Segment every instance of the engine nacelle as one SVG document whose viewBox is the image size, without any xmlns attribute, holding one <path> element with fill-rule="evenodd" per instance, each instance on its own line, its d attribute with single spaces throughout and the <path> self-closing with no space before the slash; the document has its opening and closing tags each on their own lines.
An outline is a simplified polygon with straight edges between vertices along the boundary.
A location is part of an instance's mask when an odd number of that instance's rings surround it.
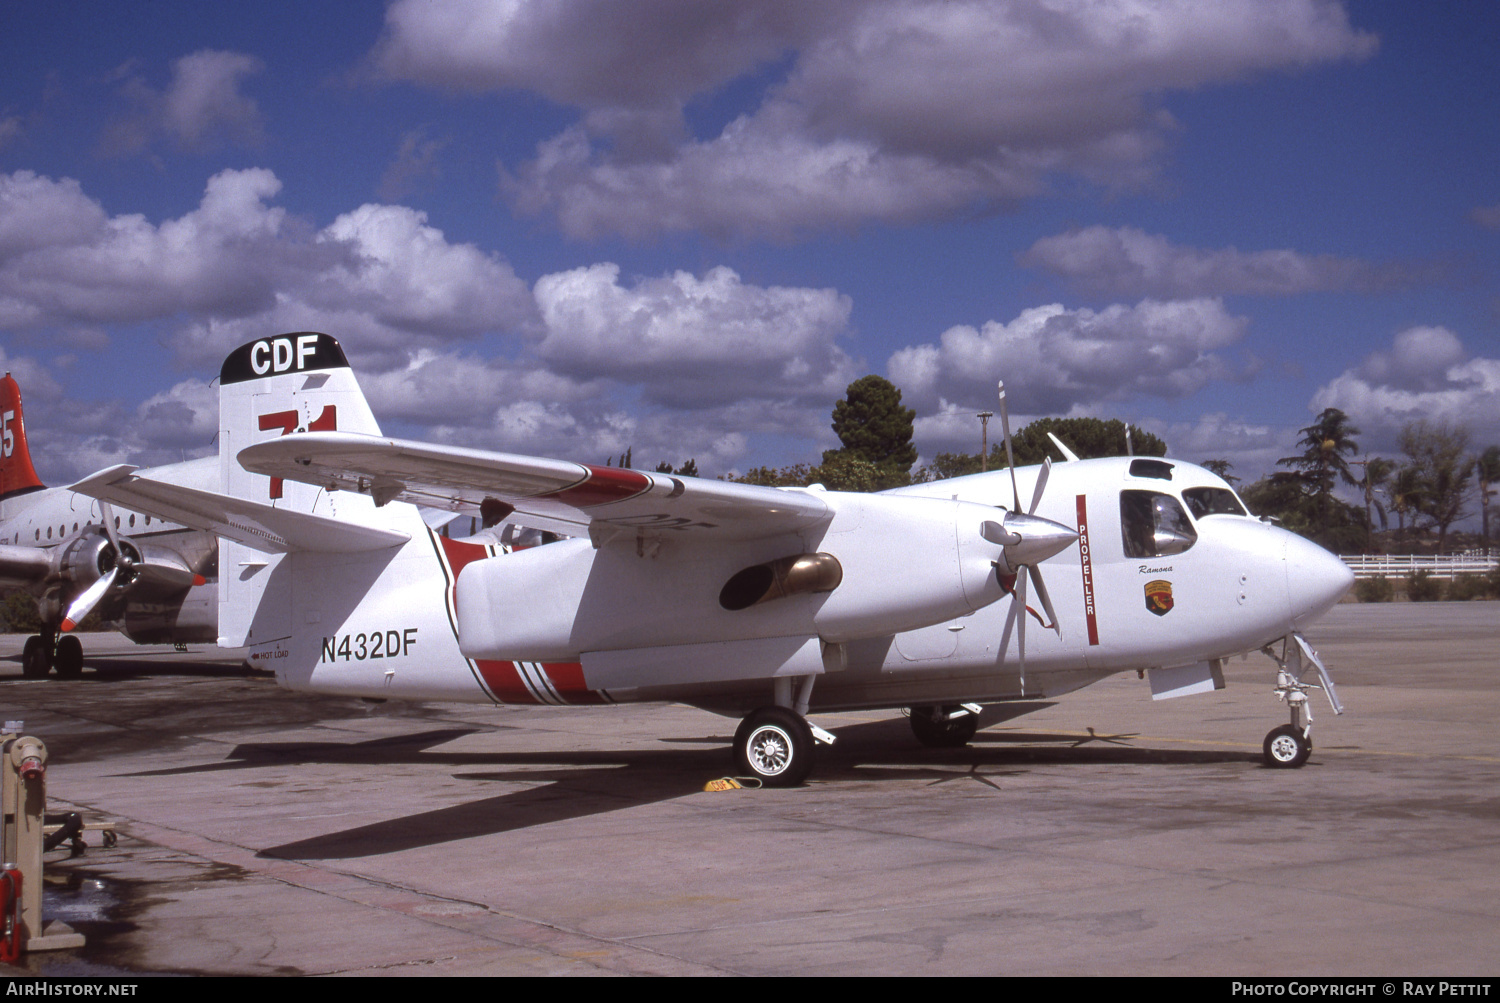
<svg viewBox="0 0 1500 1003">
<path fill-rule="evenodd" d="M 519 661 L 572 661 L 584 653 L 769 638 L 815 637 L 832 644 L 919 628 L 967 614 L 1003 597 L 993 569 L 999 549 L 981 536 L 982 523 L 995 518 L 995 509 L 973 503 L 919 497 L 828 493 L 831 521 L 805 531 L 747 541 L 662 537 L 659 547 L 637 547 L 635 540 L 594 549 L 587 540 L 569 540 L 468 564 L 457 581 L 456 594 L 460 647 L 469 658 Z M 744 590 L 727 587 L 738 578 Z"/>
<path fill-rule="evenodd" d="M 74 594 L 82 591 L 114 569 L 118 559 L 116 548 L 101 526 L 87 526 L 55 551 L 53 576 L 69 584 L 68 591 Z M 119 544 L 126 554 L 127 564 L 138 565 L 141 560 L 141 553 L 129 540 L 122 538 Z"/>
</svg>

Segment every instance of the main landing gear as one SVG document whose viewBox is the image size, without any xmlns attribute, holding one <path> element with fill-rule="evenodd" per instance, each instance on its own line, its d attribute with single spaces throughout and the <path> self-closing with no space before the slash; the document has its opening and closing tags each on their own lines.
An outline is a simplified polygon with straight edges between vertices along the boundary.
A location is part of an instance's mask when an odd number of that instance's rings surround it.
<svg viewBox="0 0 1500 1003">
<path fill-rule="evenodd" d="M 976 704 L 937 706 L 913 706 L 909 712 L 909 723 L 914 735 L 923 746 L 930 748 L 958 748 L 968 745 L 978 730 L 980 706 Z"/>
<path fill-rule="evenodd" d="M 81 643 L 75 635 L 67 634 L 59 638 L 55 630 L 46 627 L 42 634 L 29 637 L 23 646 L 22 661 L 23 678 L 44 679 L 54 667 L 61 678 L 75 679 L 81 676 L 83 667 L 83 655 Z"/>
<path fill-rule="evenodd" d="M 1281 726 L 1268 733 L 1263 744 L 1263 761 L 1267 767 L 1284 769 L 1299 768 L 1306 763 L 1312 751 L 1311 726 L 1313 720 L 1306 691 L 1310 688 L 1323 688 L 1335 713 L 1342 715 L 1343 708 L 1327 670 L 1316 652 L 1300 634 L 1292 633 L 1281 639 L 1279 654 L 1274 643 L 1261 649 L 1278 664 L 1276 695 L 1288 705 L 1291 719 L 1290 724 Z M 1310 667 L 1316 671 L 1319 683 L 1304 682 L 1302 677 Z"/>
<path fill-rule="evenodd" d="M 756 709 L 745 717 L 736 732 L 734 740 L 735 759 L 741 774 L 758 780 L 766 787 L 788 787 L 803 784 L 813 768 L 817 744 L 833 744 L 835 736 L 807 721 L 806 716 L 814 676 L 802 676 L 796 698 L 792 696 L 792 678 L 779 677 L 774 680 L 774 704 Z"/>
</svg>

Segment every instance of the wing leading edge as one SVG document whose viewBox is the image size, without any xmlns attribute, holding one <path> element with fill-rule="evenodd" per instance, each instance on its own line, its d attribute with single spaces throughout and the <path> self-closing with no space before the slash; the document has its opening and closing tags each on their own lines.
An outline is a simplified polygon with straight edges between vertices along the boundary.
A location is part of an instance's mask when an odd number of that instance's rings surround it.
<svg viewBox="0 0 1500 1003">
<path fill-rule="evenodd" d="M 613 531 L 634 534 L 682 533 L 689 536 L 740 539 L 801 530 L 831 518 L 831 508 L 817 493 L 655 473 L 340 432 L 312 432 L 285 436 L 248 446 L 236 456 L 244 468 L 255 473 L 372 495 L 378 505 L 395 500 L 456 511 L 503 505 L 502 515 L 513 512 L 575 531 L 586 527 L 597 539 Z"/>
</svg>

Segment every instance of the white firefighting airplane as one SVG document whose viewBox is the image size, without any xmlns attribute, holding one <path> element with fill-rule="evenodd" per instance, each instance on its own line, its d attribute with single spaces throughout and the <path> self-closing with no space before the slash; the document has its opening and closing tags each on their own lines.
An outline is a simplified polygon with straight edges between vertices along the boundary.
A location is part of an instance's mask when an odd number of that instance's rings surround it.
<svg viewBox="0 0 1500 1003">
<path fill-rule="evenodd" d="M 971 476 L 877 494 L 770 488 L 383 438 L 337 342 L 326 334 L 296 333 L 253 341 L 230 354 L 221 370 L 221 485 L 216 492 L 165 484 L 126 465 L 100 472 L 73 489 L 220 536 L 219 643 L 250 646 L 251 658 L 292 689 L 377 698 L 555 704 L 673 700 L 744 719 L 733 742 L 740 769 L 770 785 L 798 784 L 810 771 L 816 743 L 834 740 L 806 715 L 850 708 L 909 708 L 916 737 L 932 745 L 963 745 L 973 736 L 982 703 L 1060 695 L 1126 669 L 1148 671 L 1155 696 L 1170 696 L 1221 688 L 1223 659 L 1263 649 L 1279 664 L 1279 693 L 1291 706 L 1292 722 L 1266 736 L 1266 760 L 1273 766 L 1301 766 L 1311 749 L 1306 690 L 1317 676 L 1339 710 L 1324 667 L 1299 631 L 1341 598 L 1353 579 L 1340 560 L 1310 542 L 1249 515 L 1224 480 L 1192 464 L 1154 458 L 1093 459 Z M 417 505 L 498 514 L 537 530 L 571 533 L 572 538 L 524 549 L 444 538 L 426 526 Z M 1027 618 L 1055 627 L 1027 645 Z M 1027 607 L 1030 583 L 1042 611 Z"/>
<path fill-rule="evenodd" d="M 95 608 L 139 644 L 209 642 L 218 638 L 216 586 L 210 582 L 217 554 L 213 535 L 168 523 L 135 510 L 112 511 L 109 505 L 67 489 L 45 488 L 35 472 L 26 439 L 19 386 L 8 372 L 0 381 L 0 595 L 24 590 L 36 596 L 44 631 L 26 641 L 21 662 L 27 678 L 45 677 L 53 666 L 62 677 L 77 677 L 84 667 L 81 641 L 69 632 Z M 156 480 L 208 488 L 217 486 L 218 460 L 209 458 L 150 469 L 146 473 Z"/>
</svg>

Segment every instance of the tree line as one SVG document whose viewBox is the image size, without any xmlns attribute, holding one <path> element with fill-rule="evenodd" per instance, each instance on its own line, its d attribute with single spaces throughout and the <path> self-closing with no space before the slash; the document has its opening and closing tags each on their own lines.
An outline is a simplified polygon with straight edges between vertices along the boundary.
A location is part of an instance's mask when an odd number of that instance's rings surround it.
<svg viewBox="0 0 1500 1003">
<path fill-rule="evenodd" d="M 1407 534 L 1436 530 L 1437 553 L 1446 553 L 1451 526 L 1472 514 L 1471 499 L 1477 498 L 1481 509 L 1483 546 L 1489 546 L 1489 507 L 1500 481 L 1500 445 L 1471 452 L 1471 434 L 1466 427 L 1422 419 L 1406 424 L 1399 439 L 1403 459 L 1368 457 L 1359 460 L 1358 430 L 1343 411 L 1329 407 L 1309 426 L 1299 430 L 1298 452 L 1276 461 L 1280 469 L 1239 490 L 1251 512 L 1272 517 L 1288 529 L 1341 553 L 1376 551 L 1375 519 L 1386 530 L 1393 515 L 1398 526 L 1392 545 L 1403 553 L 1411 544 Z M 874 491 L 1004 468 L 1008 464 L 998 427 L 988 455 L 944 451 L 913 471 L 918 454 L 912 443 L 915 411 L 903 405 L 901 391 L 882 376 L 870 375 L 851 383 L 832 411 L 832 428 L 842 445 L 824 452 L 818 464 L 801 463 L 779 468 L 760 466 L 727 479 L 766 486 L 805 486 L 818 482 L 831 490 Z M 1037 464 L 1055 451 L 1047 433 L 1056 435 L 1080 458 L 1128 455 L 1166 456 L 1167 444 L 1155 435 L 1116 419 L 1043 417 L 1014 432 L 1012 446 L 1017 465 Z M 1239 481 L 1227 459 L 1210 459 L 1202 465 L 1232 483 Z M 659 463 L 658 472 L 697 475 L 694 459 L 679 467 Z M 1357 489 L 1363 505 L 1346 502 L 1335 493 L 1340 486 Z M 619 460 L 629 466 L 629 452 Z"/>
<path fill-rule="evenodd" d="M 1240 491 L 1252 511 L 1277 517 L 1285 527 L 1339 552 L 1376 552 L 1375 521 L 1386 531 L 1393 515 L 1397 524 L 1393 548 L 1403 552 L 1410 547 L 1409 533 L 1435 531 L 1437 553 L 1446 553 L 1451 526 L 1472 514 L 1471 501 L 1477 497 L 1481 512 L 1481 545 L 1489 547 L 1489 507 L 1500 479 L 1500 446 L 1492 445 L 1477 453 L 1471 450 L 1472 433 L 1464 426 L 1422 419 L 1405 424 L 1398 439 L 1403 458 L 1369 457 L 1357 460 L 1359 430 L 1338 408 L 1327 408 L 1309 426 L 1300 430 L 1299 453 L 1276 461 L 1287 470 L 1275 472 Z M 1339 485 L 1357 489 L 1363 505 L 1346 503 L 1334 493 Z"/>
</svg>

